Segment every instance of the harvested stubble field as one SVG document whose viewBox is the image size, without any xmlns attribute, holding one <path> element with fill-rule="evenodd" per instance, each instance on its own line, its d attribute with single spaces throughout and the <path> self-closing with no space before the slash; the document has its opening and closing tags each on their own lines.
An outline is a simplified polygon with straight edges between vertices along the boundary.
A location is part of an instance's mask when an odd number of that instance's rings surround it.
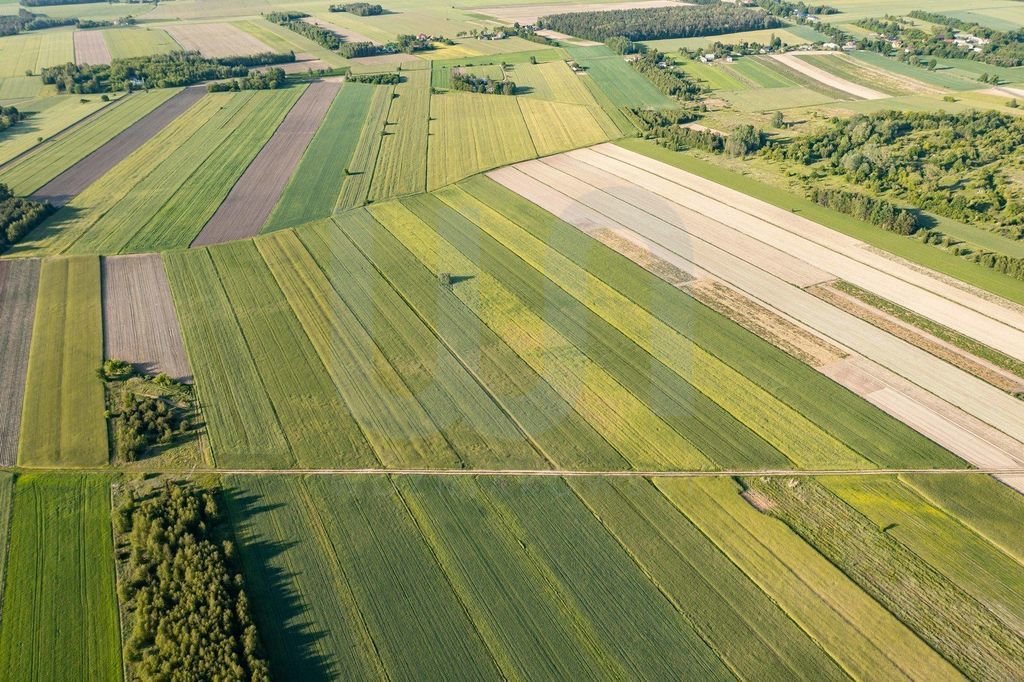
<svg viewBox="0 0 1024 682">
<path fill-rule="evenodd" d="M 102 31 L 96 30 L 75 30 L 74 37 L 75 63 L 79 65 L 90 65 L 109 64 L 111 60 L 111 55 L 109 51 Z"/>
<path fill-rule="evenodd" d="M 141 371 L 151 375 L 163 373 L 178 381 L 191 382 L 191 373 L 185 353 L 178 322 L 162 261 L 157 254 L 136 256 L 105 257 L 102 261 L 104 340 L 105 358 L 129 362 Z"/>
<path fill-rule="evenodd" d="M 291 108 L 270 139 L 261 149 L 232 188 L 229 194 L 192 243 L 192 246 L 201 246 L 254 236 L 260 232 L 281 196 L 296 167 L 317 131 L 341 87 L 338 82 L 318 81 L 309 85 Z"/>
<path fill-rule="evenodd" d="M 16 463 L 24 391 L 35 311 L 40 265 L 38 260 L 9 261 L 0 261 L 0 393 L 5 397 L 0 403 L 0 465 L 11 466 Z"/>
<path fill-rule="evenodd" d="M 170 24 L 162 27 L 183 49 L 199 51 L 203 56 L 214 58 L 251 55 L 274 52 L 269 46 L 252 35 L 231 24 L 223 23 L 211 24 Z"/>
<path fill-rule="evenodd" d="M 99 259 L 94 257 L 48 258 L 41 267 L 22 418 L 18 464 L 71 467 L 104 465 L 108 462 L 107 434 L 104 412 L 104 388 L 95 375 L 103 360 L 102 318 Z"/>
<path fill-rule="evenodd" d="M 934 318 L 948 319 L 965 333 L 991 339 L 1008 352 L 1019 332 L 1019 312 L 953 287 L 858 247 L 856 241 L 707 181 L 614 146 L 605 146 L 491 173 L 493 177 L 586 232 L 608 227 L 633 232 L 639 240 L 668 249 L 685 270 L 689 262 L 707 271 L 770 306 L 915 383 L 955 407 L 927 423 L 940 424 L 943 417 L 960 422 L 963 413 L 1020 440 L 1023 407 L 1020 402 L 956 368 L 791 286 L 804 284 L 786 262 L 814 263 L 834 276 L 857 277 L 859 286 L 882 293 Z M 946 433 L 928 431 L 928 435 L 955 449 L 963 457 L 985 459 Z M 1012 459 L 1020 454 L 1019 444 L 1005 454 Z M 774 254 L 760 253 L 770 244 Z M 1000 317 L 987 317 L 1002 310 Z"/>
<path fill-rule="evenodd" d="M 200 88 L 192 87 L 177 92 L 97 148 L 89 151 L 76 162 L 33 193 L 33 198 L 59 205 L 65 204 L 181 116 L 203 97 L 204 91 Z M 67 142 L 67 146 L 78 147 L 79 141 Z M 142 99 L 150 97 L 147 93 Z M 150 100 L 144 104 L 153 104 Z"/>
<path fill-rule="evenodd" d="M 9 186 L 15 194 L 24 195 L 31 194 L 58 175 L 80 161 L 163 104 L 177 93 L 176 88 L 135 94 L 120 99 L 95 116 L 73 126 L 38 145 L 34 138 L 23 143 L 19 151 L 25 153 L 4 165 L 0 170 L 0 180 Z M 74 97 L 54 98 L 62 103 L 54 105 L 67 110 L 70 103 L 76 101 Z M 71 123 L 78 118 L 72 114 L 66 123 Z M 66 126 L 54 129 L 54 133 Z"/>
<path fill-rule="evenodd" d="M 3 604 L 4 617 L 0 629 L 0 676 L 9 680 L 72 679 L 120 679 L 122 673 L 109 501 L 108 476 L 61 474 L 21 474 L 15 485 L 10 534 L 10 550 Z"/>
<path fill-rule="evenodd" d="M 335 98 L 316 133 L 311 140 L 262 231 L 272 231 L 318 219 L 327 218 L 333 213 L 341 195 L 343 183 L 355 169 L 354 158 L 364 124 L 368 124 L 369 113 L 373 104 L 388 94 L 387 89 L 365 84 L 347 83 Z"/>
</svg>

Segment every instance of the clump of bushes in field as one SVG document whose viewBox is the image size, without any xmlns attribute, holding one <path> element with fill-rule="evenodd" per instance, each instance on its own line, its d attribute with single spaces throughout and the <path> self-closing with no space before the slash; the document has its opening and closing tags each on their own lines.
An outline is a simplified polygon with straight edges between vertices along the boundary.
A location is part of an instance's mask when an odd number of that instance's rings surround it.
<svg viewBox="0 0 1024 682">
<path fill-rule="evenodd" d="M 109 358 L 96 373 L 107 387 L 107 416 L 110 421 L 116 459 L 125 462 L 134 462 L 145 456 L 154 448 L 171 445 L 189 436 L 193 427 L 191 419 L 194 411 L 191 387 L 178 382 L 163 374 L 152 377 L 139 373 L 132 364 L 119 360 Z"/>
<path fill-rule="evenodd" d="M 765 144 L 766 136 L 762 131 L 748 124 L 739 125 L 727 135 L 715 130 L 701 127 L 684 127 L 684 124 L 695 121 L 699 116 L 695 109 L 683 108 L 671 110 L 658 110 L 634 108 L 627 108 L 625 112 L 640 130 L 642 135 L 673 151 L 681 151 L 687 149 L 695 149 L 741 157 L 754 153 Z"/>
<path fill-rule="evenodd" d="M 821 205 L 869 222 L 886 230 L 905 235 L 913 235 L 919 228 L 916 212 L 909 209 L 901 208 L 888 201 L 871 197 L 867 195 L 837 188 L 815 187 L 810 192 L 810 199 Z"/>
<path fill-rule="evenodd" d="M 634 68 L 642 74 L 666 95 L 685 101 L 697 101 L 710 91 L 706 86 L 692 78 L 682 70 L 672 64 L 665 54 L 653 50 L 645 53 L 631 62 Z"/>
<path fill-rule="evenodd" d="M 575 12 L 541 17 L 538 21 L 539 27 L 591 40 L 602 42 L 616 36 L 622 36 L 630 40 L 635 41 L 704 36 L 781 27 L 784 23 L 776 17 L 759 9 L 750 9 L 731 3 L 717 3 L 710 5 L 686 5 L 675 7 L 584 12 Z"/>
<path fill-rule="evenodd" d="M 0 251 L 5 251 L 19 241 L 33 229 L 45 220 L 54 210 L 51 204 L 14 196 L 9 187 L 5 184 L 0 183 Z"/>
<path fill-rule="evenodd" d="M 201 56 L 199 52 L 189 51 L 125 59 L 114 59 L 110 65 L 78 65 L 71 63 L 42 69 L 43 83 L 55 85 L 58 91 L 63 93 L 86 94 L 155 87 L 159 88 L 184 86 L 209 80 L 250 77 L 250 67 L 268 66 L 296 61 L 294 53 L 264 53 L 255 55 L 211 59 Z"/>
<path fill-rule="evenodd" d="M 450 79 L 450 90 L 487 94 L 514 95 L 516 91 L 516 84 L 509 80 L 493 80 L 489 78 L 478 76 L 459 70 L 453 70 Z"/>
<path fill-rule="evenodd" d="M 365 83 L 379 85 L 396 85 L 401 82 L 401 75 L 392 71 L 387 73 L 363 74 L 351 74 L 345 77 L 347 81 L 357 83 Z"/>
<path fill-rule="evenodd" d="M 334 4 L 330 5 L 329 11 L 337 13 L 349 13 L 360 16 L 373 16 L 383 14 L 384 8 L 378 4 L 372 4 L 364 2 L 354 2 L 356 3 Z"/>
<path fill-rule="evenodd" d="M 209 84 L 206 89 L 210 92 L 218 92 L 252 90 L 259 90 L 276 89 L 284 86 L 286 79 L 285 72 L 279 68 L 272 68 L 262 72 L 252 72 L 247 76 L 241 79 L 233 79 L 229 81 L 223 81 Z"/>
<path fill-rule="evenodd" d="M 119 596 L 127 611 L 124 659 L 131 677 L 146 680 L 181 679 L 270 681 L 270 676 L 240 572 L 234 568 L 235 550 L 231 542 L 217 538 L 221 518 L 215 494 L 187 483 L 168 483 L 141 500 L 132 493 L 113 511 L 120 567 Z"/>
<path fill-rule="evenodd" d="M 338 50 L 339 55 L 347 59 L 375 56 L 383 52 L 382 47 L 370 42 L 355 42 L 353 43 L 344 43 Z"/>
<path fill-rule="evenodd" d="M 0 106 L 0 131 L 6 130 L 20 121 L 25 117 L 15 106 Z"/>
</svg>

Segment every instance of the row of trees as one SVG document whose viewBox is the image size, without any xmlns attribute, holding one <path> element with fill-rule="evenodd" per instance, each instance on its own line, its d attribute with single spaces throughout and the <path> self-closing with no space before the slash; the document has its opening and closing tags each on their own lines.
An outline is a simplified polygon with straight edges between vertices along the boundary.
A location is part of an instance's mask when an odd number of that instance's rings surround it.
<svg viewBox="0 0 1024 682">
<path fill-rule="evenodd" d="M 684 5 L 673 7 L 568 13 L 542 17 L 538 21 L 538 26 L 579 37 L 602 42 L 616 36 L 622 36 L 633 41 L 703 36 L 780 27 L 784 23 L 776 17 L 759 9 L 748 9 L 732 3 L 718 3 L 711 5 Z"/>
<path fill-rule="evenodd" d="M 24 198 L 14 196 L 9 187 L 5 184 L 0 183 L 0 251 L 5 251 L 20 240 L 50 215 L 54 209 L 49 203 L 43 203 Z"/>
<path fill-rule="evenodd" d="M 345 41 L 344 37 L 324 27 L 307 22 L 302 19 L 311 16 L 305 13 L 290 11 L 265 13 L 264 18 L 273 23 L 278 24 L 313 41 L 329 50 L 338 50 Z"/>
<path fill-rule="evenodd" d="M 1020 238 L 1024 229 L 1024 188 L 1009 175 L 1024 164 L 1024 122 L 1017 117 L 989 110 L 958 113 L 886 111 L 844 119 L 833 119 L 825 129 L 782 145 L 773 145 L 765 154 L 772 158 L 812 167 L 815 172 L 841 176 L 875 193 L 888 193 L 900 201 L 969 223 L 984 222 L 993 223 L 1008 236 Z"/>
<path fill-rule="evenodd" d="M 642 74 L 666 95 L 685 101 L 697 101 L 710 91 L 706 86 L 691 77 L 682 70 L 673 65 L 667 56 L 655 50 L 650 50 L 632 62 L 633 67 Z"/>
<path fill-rule="evenodd" d="M 763 131 L 747 124 L 739 125 L 728 134 L 702 127 L 684 127 L 684 124 L 694 121 L 698 116 L 695 110 L 687 108 L 681 108 L 670 110 L 661 110 L 634 108 L 627 108 L 626 113 L 640 129 L 644 137 L 655 141 L 662 146 L 675 151 L 682 151 L 688 149 L 696 149 L 738 157 L 748 156 L 762 148 L 767 140 Z"/>
<path fill-rule="evenodd" d="M 908 209 L 901 208 L 886 200 L 876 198 L 860 193 L 841 189 L 817 186 L 810 191 L 810 199 L 821 205 L 869 222 L 884 229 L 904 235 L 913 235 L 919 227 L 916 213 Z"/>
<path fill-rule="evenodd" d="M 340 13 L 345 12 L 360 16 L 373 16 L 382 14 L 384 10 L 382 6 L 378 4 L 372 4 L 364 2 L 354 2 L 356 3 L 336 4 L 330 5 L 329 10 L 331 12 Z"/>
<path fill-rule="evenodd" d="M 36 14 L 20 8 L 16 14 L 10 15 L 0 15 L 0 37 L 12 35 L 25 31 L 39 30 L 61 26 L 77 25 L 78 19 L 72 17 L 64 18 L 55 18 L 40 14 Z"/>
<path fill-rule="evenodd" d="M 261 72 L 252 72 L 246 77 L 229 81 L 218 81 L 207 86 L 208 92 L 234 92 L 246 90 L 260 90 L 277 89 L 283 87 L 286 81 L 286 74 L 282 69 L 274 67 Z"/>
<path fill-rule="evenodd" d="M 453 70 L 450 80 L 450 89 L 458 91 L 486 94 L 514 95 L 516 91 L 516 84 L 509 80 L 493 80 L 489 78 L 477 76 L 460 70 Z"/>
<path fill-rule="evenodd" d="M 187 483 L 167 483 L 143 500 L 130 493 L 114 512 L 114 522 L 123 569 L 119 589 L 121 601 L 126 607 L 129 632 L 124 645 L 124 658 L 131 677 L 146 680 L 168 680 L 173 679 L 270 681 L 270 675 L 244 588 L 243 579 L 232 564 L 236 557 L 232 542 L 216 538 L 221 521 L 215 494 Z"/>
<path fill-rule="evenodd" d="M 86 94 L 154 87 L 158 88 L 183 86 L 210 80 L 251 77 L 250 67 L 264 66 L 295 62 L 295 53 L 265 53 L 246 57 L 204 58 L 199 52 L 191 51 L 124 59 L 114 59 L 110 65 L 77 65 L 72 63 L 43 69 L 41 75 L 44 83 L 55 85 L 58 91 L 64 93 Z"/>
<path fill-rule="evenodd" d="M 357 83 L 365 83 L 377 85 L 396 85 L 401 82 L 401 78 L 400 74 L 392 72 L 385 73 L 365 74 L 349 74 L 346 78 L 347 81 Z"/>
</svg>

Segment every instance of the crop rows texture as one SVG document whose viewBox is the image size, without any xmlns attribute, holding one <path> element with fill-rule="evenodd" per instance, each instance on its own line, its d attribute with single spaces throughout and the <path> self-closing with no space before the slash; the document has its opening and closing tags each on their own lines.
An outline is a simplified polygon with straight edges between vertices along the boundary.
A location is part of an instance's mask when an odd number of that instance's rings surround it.
<svg viewBox="0 0 1024 682">
<path fill-rule="evenodd" d="M 850 61 L 838 55 L 803 55 L 800 60 L 819 68 L 837 77 L 853 83 L 862 85 L 892 96 L 909 95 L 920 91 L 920 88 L 915 89 L 912 82 L 905 78 L 901 79 L 869 67 L 864 63 Z"/>
<path fill-rule="evenodd" d="M 134 27 L 109 29 L 102 31 L 112 59 L 123 59 L 140 57 L 158 54 L 164 54 L 182 49 L 170 36 L 167 32 L 161 29 L 150 27 Z"/>
<path fill-rule="evenodd" d="M 114 104 L 93 119 L 55 138 L 15 161 L 0 171 L 0 181 L 9 185 L 16 195 L 28 195 L 35 191 L 62 172 L 90 154 L 112 138 L 155 109 L 180 91 L 179 89 L 161 89 L 145 93 L 135 93 Z"/>
<path fill-rule="evenodd" d="M 9 558 L 11 515 L 13 504 L 14 474 L 4 471 L 0 476 L 0 549 L 0 598 L 2 604 L 3 590 L 6 585 L 6 575 Z"/>
<path fill-rule="evenodd" d="M 380 350 L 464 464 L 472 468 L 544 468 L 543 460 L 486 390 L 430 331 L 348 239 L 336 229 L 321 229 L 303 234 L 303 241 L 337 292 L 375 342 Z"/>
<path fill-rule="evenodd" d="M 429 466 L 443 467 L 458 466 L 458 457 L 393 367 L 318 266 L 313 258 L 293 232 L 279 232 L 258 241 L 258 246 L 305 331 L 379 461 L 386 466 L 404 467 Z"/>
<path fill-rule="evenodd" d="M 383 135 L 370 189 L 369 198 L 375 201 L 391 197 L 425 191 L 426 167 L 428 136 L 428 120 L 430 116 L 430 70 L 404 71 L 402 83 L 396 86 Z"/>
<path fill-rule="evenodd" d="M 518 99 L 523 115 L 538 154 L 544 156 L 572 149 L 591 145 L 619 136 L 619 130 L 608 116 L 599 107 L 531 99 L 525 97 Z"/>
<path fill-rule="evenodd" d="M 621 255 L 599 243 L 535 205 L 484 178 L 474 178 L 461 185 L 484 204 L 502 207 L 502 214 L 546 246 L 554 261 L 545 265 L 545 272 L 564 277 L 566 273 L 554 268 L 554 262 L 571 262 L 600 282 L 598 290 L 609 288 L 653 318 L 736 372 L 778 402 L 787 405 L 828 434 L 825 441 L 837 440 L 879 466 L 963 466 L 963 462 L 895 419 L 874 408 L 803 363 L 777 349 Z"/>
<path fill-rule="evenodd" d="M 689 480 L 655 479 L 656 485 L 689 519 L 846 670 L 856 679 L 881 674 L 888 679 L 958 679 L 958 672 L 899 620 L 784 524 L 758 511 L 739 494 L 740 490 L 734 481 L 726 479 Z"/>
<path fill-rule="evenodd" d="M 280 466 L 328 467 L 341 465 L 366 466 L 374 462 L 372 453 L 272 274 L 252 241 L 242 241 L 210 249 L 221 284 L 225 289 L 245 345 L 287 440 L 291 454 L 286 451 L 261 464 Z M 250 388 L 230 381 L 228 377 L 223 377 L 216 383 L 209 384 L 208 399 L 217 400 L 221 391 L 245 394 Z"/>
<path fill-rule="evenodd" d="M 57 30 L 33 31 L 7 36 L 0 43 L 0 79 L 4 79 L 24 76 L 28 71 L 37 76 L 43 68 L 74 62 L 73 31 L 58 29 Z"/>
<path fill-rule="evenodd" d="M 673 102 L 659 91 L 651 82 L 625 62 L 621 56 L 613 54 L 607 47 L 570 47 L 566 48 L 572 57 L 585 68 L 589 79 L 595 83 L 616 109 L 626 106 L 636 106 L 666 108 L 673 106 Z"/>
<path fill-rule="evenodd" d="M 270 231 L 328 217 L 333 213 L 340 196 L 347 169 L 351 172 L 351 160 L 356 149 L 362 128 L 377 90 L 375 86 L 350 82 L 345 85 L 334 101 L 296 169 L 263 230 Z"/>
<path fill-rule="evenodd" d="M 375 167 L 379 153 L 395 88 L 386 86 L 372 86 L 373 92 L 366 116 L 348 166 L 350 173 L 343 178 L 337 202 L 336 209 L 341 210 L 359 207 L 367 202 Z"/>
<path fill-rule="evenodd" d="M 291 88 L 278 91 L 207 95 L 216 112 L 193 133 L 185 132 L 181 139 L 169 144 L 174 150 L 156 165 L 146 167 L 144 158 L 137 158 L 124 169 L 137 183 L 114 205 L 100 204 L 97 211 L 105 211 L 69 249 L 74 252 L 111 253 L 139 250 L 157 250 L 186 246 L 220 204 L 244 169 L 264 145 L 295 101 L 298 93 Z M 86 191 L 113 193 L 122 190 L 105 178 Z M 70 206 L 79 208 L 77 198 Z M 88 203 L 81 208 L 89 212 Z M 108 175 L 116 175 L 120 167 Z"/>
<path fill-rule="evenodd" d="M 41 267 L 35 318 L 26 384 L 18 462 L 27 465 L 93 466 L 106 464 L 108 460 L 107 433 L 104 415 L 104 388 L 95 375 L 103 360 L 102 318 L 99 259 L 94 257 L 71 257 L 45 260 Z"/>
<path fill-rule="evenodd" d="M 1018 628 L 1009 624 L 913 551 L 833 494 L 823 485 L 810 479 L 796 481 L 779 478 L 744 481 L 755 493 L 766 498 L 770 513 L 783 521 L 911 628 L 967 676 L 997 678 L 1014 668 L 1024 654 L 1024 641 Z"/>
<path fill-rule="evenodd" d="M 0 261 L 0 393 L 5 397 L 0 403 L 0 464 L 11 466 L 16 462 L 26 377 L 34 320 L 40 268 L 40 261 L 34 260 Z"/>
<path fill-rule="evenodd" d="M 83 679 L 121 679 L 121 652 L 113 563 L 108 480 L 107 476 L 59 474 L 22 474 L 16 481 L 10 535 L 10 549 L 0 633 L 0 677 L 6 680 Z"/>
</svg>

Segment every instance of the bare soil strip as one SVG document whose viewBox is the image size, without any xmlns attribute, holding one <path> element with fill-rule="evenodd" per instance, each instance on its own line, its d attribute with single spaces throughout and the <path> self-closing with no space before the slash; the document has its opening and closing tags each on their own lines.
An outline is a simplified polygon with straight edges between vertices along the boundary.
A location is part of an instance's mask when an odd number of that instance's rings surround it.
<svg viewBox="0 0 1024 682">
<path fill-rule="evenodd" d="M 264 225 L 322 120 L 341 87 L 337 82 L 318 81 L 310 84 L 286 116 L 276 131 L 236 183 L 227 197 L 194 241 L 192 248 L 255 236 Z"/>
<path fill-rule="evenodd" d="M 794 52 L 783 54 L 771 55 L 771 57 L 784 65 L 817 81 L 827 86 L 865 100 L 885 99 L 891 96 L 881 92 L 841 78 L 798 58 Z"/>
<path fill-rule="evenodd" d="M 345 41 L 353 43 L 365 42 L 380 45 L 381 43 L 355 31 L 330 22 L 324 21 L 315 17 L 304 17 L 303 21 L 310 24 L 324 28 L 344 37 Z"/>
<path fill-rule="evenodd" d="M 598 229 L 593 232 L 593 236 L 606 245 L 676 287 L 680 287 L 694 280 L 695 276 L 658 255 L 653 249 L 633 239 L 631 233 L 621 233 L 611 229 Z"/>
<path fill-rule="evenodd" d="M 233 25 L 225 23 L 213 23 L 211 24 L 175 24 L 162 26 L 183 49 L 199 51 L 203 56 L 214 58 L 252 55 L 275 51 L 263 42 Z"/>
<path fill-rule="evenodd" d="M 1019 441 L 1024 442 L 1024 403 L 957 368 L 819 299 L 746 260 L 748 253 L 742 248 L 733 253 L 737 243 L 718 243 L 686 231 L 675 219 L 675 212 L 661 212 L 665 199 L 638 186 L 631 203 L 587 185 L 577 178 L 564 174 L 548 177 L 556 183 L 544 182 L 523 172 L 539 162 L 529 162 L 493 171 L 489 176 L 589 234 L 599 228 L 632 231 L 639 238 L 658 245 L 676 254 L 672 262 L 687 270 L 686 262 L 693 263 L 764 305 L 821 334 L 841 346 L 871 359 L 964 411 Z"/>
<path fill-rule="evenodd" d="M 703 214 L 832 274 L 834 278 L 842 279 L 976 339 L 1013 357 L 1024 360 L 1024 315 L 1016 306 L 991 297 L 983 297 L 952 285 L 925 269 L 909 267 L 870 250 L 864 243 L 792 213 L 694 175 L 613 145 L 601 145 L 589 150 L 580 150 L 566 154 L 641 186 L 667 200 Z M 799 286 L 808 286 L 795 280 L 787 280 Z"/>
<path fill-rule="evenodd" d="M 726 285 L 719 281 L 710 278 L 695 281 L 686 288 L 694 297 L 775 346 L 811 366 L 817 368 L 845 358 L 848 354 L 840 348 Z"/>
<path fill-rule="evenodd" d="M 1024 382 L 1021 378 L 951 344 L 869 305 L 857 300 L 853 297 L 828 285 L 820 285 L 807 289 L 813 294 L 837 307 L 842 309 L 964 370 L 994 386 L 1009 393 L 1024 392 Z"/>
<path fill-rule="evenodd" d="M 16 463 L 23 398 L 35 310 L 40 264 L 39 260 L 0 260 L 0 466 L 11 466 Z"/>
<path fill-rule="evenodd" d="M 191 382 L 192 377 L 162 260 L 159 254 L 106 257 L 102 263 L 103 293 L 104 342 L 105 358 L 128 361 L 141 371 L 154 375 L 162 372 L 179 381 Z"/>
<path fill-rule="evenodd" d="M 476 8 L 475 12 L 492 16 L 507 24 L 516 23 L 534 25 L 539 17 L 565 13 L 607 11 L 627 9 L 641 9 L 676 6 L 689 3 L 681 3 L 674 0 L 637 0 L 625 2 L 560 4 L 530 4 L 506 6 L 500 6 Z"/>
<path fill-rule="evenodd" d="M 93 65 L 108 64 L 112 61 L 102 30 L 76 30 L 73 35 L 75 59 L 78 65 Z"/>
<path fill-rule="evenodd" d="M 95 151 L 56 177 L 32 195 L 33 199 L 50 202 L 56 206 L 65 204 L 96 180 L 128 156 L 203 97 L 206 87 L 187 87 L 110 140 Z"/>
</svg>

